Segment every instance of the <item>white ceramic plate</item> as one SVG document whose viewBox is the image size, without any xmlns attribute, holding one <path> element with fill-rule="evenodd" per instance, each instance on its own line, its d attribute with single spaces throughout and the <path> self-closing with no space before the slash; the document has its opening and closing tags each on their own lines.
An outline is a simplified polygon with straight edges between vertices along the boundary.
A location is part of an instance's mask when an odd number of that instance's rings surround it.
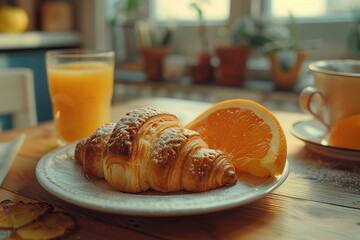
<svg viewBox="0 0 360 240">
<path fill-rule="evenodd" d="M 294 123 L 292 127 L 291 132 L 294 136 L 305 142 L 308 148 L 313 151 L 319 154 L 330 157 L 340 159 L 355 161 L 360 161 L 360 150 L 356 150 L 330 146 L 328 144 L 326 133 L 326 128 L 318 121 L 313 119 L 311 120 L 302 121 Z"/>
<path fill-rule="evenodd" d="M 49 192 L 63 200 L 82 207 L 104 212 L 132 215 L 149 216 L 172 216 L 197 214 L 213 212 L 228 209 L 248 203 L 258 199 L 268 194 L 282 184 L 289 174 L 289 167 L 287 163 L 282 175 L 276 178 L 264 181 L 254 180 L 247 179 L 247 184 L 239 181 L 233 186 L 222 188 L 202 193 L 191 193 L 183 191 L 172 193 L 161 193 L 154 191 L 149 191 L 139 194 L 131 194 L 119 192 L 111 188 L 105 180 L 99 179 L 92 179 L 86 178 L 82 170 L 81 166 L 74 162 L 73 156 L 75 145 L 71 145 L 57 149 L 49 153 L 42 158 L 37 165 L 36 170 L 36 176 L 40 184 Z"/>
</svg>

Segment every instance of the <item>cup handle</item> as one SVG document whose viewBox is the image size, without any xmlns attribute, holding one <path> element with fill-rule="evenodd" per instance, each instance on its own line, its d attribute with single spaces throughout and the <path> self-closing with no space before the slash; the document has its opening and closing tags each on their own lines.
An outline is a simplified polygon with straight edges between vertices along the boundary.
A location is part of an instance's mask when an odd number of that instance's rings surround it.
<svg viewBox="0 0 360 240">
<path fill-rule="evenodd" d="M 323 102 L 324 98 L 324 96 L 319 90 L 314 87 L 308 86 L 303 89 L 300 94 L 299 101 L 300 106 L 304 111 L 309 113 L 311 114 L 323 124 L 327 127 L 328 131 L 330 128 L 330 126 L 326 123 L 321 115 L 312 110 L 311 105 L 312 100 L 314 96 L 318 94 L 321 98 Z"/>
</svg>

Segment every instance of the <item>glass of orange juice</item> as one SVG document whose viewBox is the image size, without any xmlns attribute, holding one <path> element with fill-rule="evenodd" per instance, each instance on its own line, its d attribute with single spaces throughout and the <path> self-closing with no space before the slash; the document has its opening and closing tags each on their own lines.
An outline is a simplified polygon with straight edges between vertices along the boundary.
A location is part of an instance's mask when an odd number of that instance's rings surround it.
<svg viewBox="0 0 360 240">
<path fill-rule="evenodd" d="M 114 67 L 114 52 L 110 51 L 106 52 L 81 50 L 55 50 L 46 52 L 46 65 L 50 96 L 51 98 L 55 122 L 58 133 L 58 141 L 59 145 L 63 145 L 77 141 L 88 136 L 101 125 L 110 121 L 110 116 L 111 100 L 113 91 Z"/>
</svg>

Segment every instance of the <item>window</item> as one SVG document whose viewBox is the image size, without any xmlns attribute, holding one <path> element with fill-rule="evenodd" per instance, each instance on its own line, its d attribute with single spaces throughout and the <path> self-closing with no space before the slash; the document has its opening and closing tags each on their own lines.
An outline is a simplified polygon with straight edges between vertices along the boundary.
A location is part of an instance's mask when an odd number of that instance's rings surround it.
<svg viewBox="0 0 360 240">
<path fill-rule="evenodd" d="M 329 19 L 350 18 L 353 16 L 353 12 L 356 10 L 360 12 L 360 0 L 295 0 L 273 0 L 267 2 L 268 6 L 266 8 L 269 14 L 273 17 L 287 17 L 290 12 L 297 18 L 325 18 Z"/>
<path fill-rule="evenodd" d="M 358 23 L 360 19 L 360 0 L 261 0 L 262 5 L 260 9 L 262 14 L 270 17 L 277 23 L 287 23 L 289 14 L 292 13 L 297 23 L 297 39 L 300 41 L 317 41 L 316 47 L 308 50 L 309 55 L 308 59 L 353 58 L 358 51 L 357 41 L 358 41 Z"/>
<path fill-rule="evenodd" d="M 194 23 L 198 21 L 198 18 L 196 14 L 193 9 L 191 9 L 190 5 L 193 1 L 200 4 L 203 10 L 203 15 L 206 22 L 219 23 L 223 23 L 227 21 L 229 17 L 230 11 L 230 0 L 196 0 L 178 0 L 174 1 L 168 0 L 151 0 L 151 15 L 154 20 L 158 22 L 166 22 L 189 23 Z"/>
</svg>

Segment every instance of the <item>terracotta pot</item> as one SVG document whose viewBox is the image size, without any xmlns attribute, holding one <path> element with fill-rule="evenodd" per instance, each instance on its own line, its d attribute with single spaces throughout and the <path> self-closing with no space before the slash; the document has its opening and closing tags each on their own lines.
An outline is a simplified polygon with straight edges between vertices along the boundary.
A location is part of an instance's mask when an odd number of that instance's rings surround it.
<svg viewBox="0 0 360 240">
<path fill-rule="evenodd" d="M 194 65 L 190 67 L 192 82 L 196 84 L 201 84 L 208 83 L 212 82 L 213 78 L 213 68 L 212 66 L 200 65 Z"/>
<path fill-rule="evenodd" d="M 212 56 L 208 53 L 204 52 L 202 53 L 200 53 L 198 57 L 198 64 L 201 65 L 211 65 L 211 60 Z"/>
<path fill-rule="evenodd" d="M 247 66 L 247 62 L 251 49 L 250 47 L 244 46 L 220 46 L 222 47 L 217 47 L 216 52 L 220 62 L 219 66 L 217 70 L 217 79 L 218 83 L 222 85 L 243 86 L 246 78 Z"/>
<path fill-rule="evenodd" d="M 297 51 L 296 53 L 296 57 L 294 63 L 291 68 L 286 71 L 283 70 L 279 64 L 276 53 L 273 52 L 269 52 L 268 55 L 270 61 L 271 67 L 271 74 L 275 89 L 278 90 L 284 91 L 288 91 L 293 89 L 297 81 L 298 75 L 304 61 L 307 56 L 307 53 L 303 51 Z"/>
<path fill-rule="evenodd" d="M 151 48 L 145 48 L 141 49 L 141 53 L 143 58 L 143 62 L 144 70 L 146 74 L 149 81 L 159 81 L 163 80 L 163 63 L 165 56 L 169 53 L 169 49 L 164 47 L 155 47 Z"/>
<path fill-rule="evenodd" d="M 212 65 L 211 62 L 211 55 L 207 53 L 201 53 L 199 56 L 197 64 L 190 67 L 190 72 L 192 80 L 193 83 L 198 84 L 202 84 L 212 82 L 213 78 L 213 74 L 214 70 Z"/>
</svg>

